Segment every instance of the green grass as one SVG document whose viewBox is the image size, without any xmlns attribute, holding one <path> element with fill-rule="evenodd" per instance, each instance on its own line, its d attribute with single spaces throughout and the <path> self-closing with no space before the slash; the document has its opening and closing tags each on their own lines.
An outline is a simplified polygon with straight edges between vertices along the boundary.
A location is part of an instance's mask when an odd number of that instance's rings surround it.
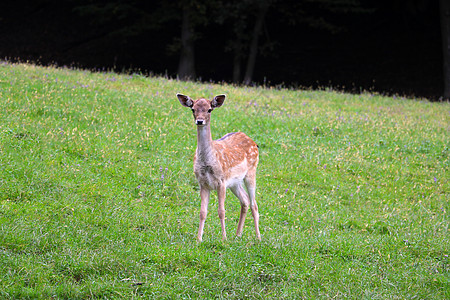
<svg viewBox="0 0 450 300">
<path fill-rule="evenodd" d="M 231 85 L 200 84 L 159 78 L 41 67 L 2 62 L 0 70 L 0 299 L 37 298 L 149 298 L 306 299 L 329 298 L 380 299 L 450 299 L 449 182 L 450 104 L 407 99 L 396 99 L 369 94 L 353 95 L 330 91 L 297 91 L 281 89 L 235 87 Z M 197 133 L 190 111 L 182 107 L 175 96 L 178 91 L 196 98 L 225 93 L 228 97 L 223 107 L 214 111 L 212 123 L 213 139 L 237 130 L 245 132 L 260 145 L 260 161 L 257 178 L 257 200 L 259 205 L 262 242 L 256 241 L 251 214 L 249 213 L 242 238 L 234 238 L 240 208 L 238 200 L 229 192 L 226 200 L 228 241 L 222 243 L 215 192 L 211 200 L 203 244 L 196 245 L 196 234 L 200 204 L 198 187 L 192 169 Z"/>
</svg>

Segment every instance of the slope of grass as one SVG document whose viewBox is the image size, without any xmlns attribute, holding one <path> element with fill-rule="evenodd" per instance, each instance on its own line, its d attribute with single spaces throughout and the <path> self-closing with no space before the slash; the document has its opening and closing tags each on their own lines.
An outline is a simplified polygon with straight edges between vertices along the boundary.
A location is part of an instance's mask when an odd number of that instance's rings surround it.
<svg viewBox="0 0 450 300">
<path fill-rule="evenodd" d="M 236 87 L 229 85 L 201 84 L 158 78 L 40 67 L 31 65 L 0 63 L 0 298 L 228 298 L 286 299 L 311 298 L 402 298 L 450 299 L 449 278 L 449 153 L 450 105 L 422 100 L 396 99 L 368 94 L 352 95 L 329 91 L 300 91 Z M 250 213 L 241 238 L 232 237 L 238 222 L 239 202 L 230 192 L 226 200 L 228 241 L 222 243 L 215 194 L 211 200 L 203 244 L 197 245 L 195 239 L 198 221 L 199 192 L 191 167 L 196 144 L 196 131 L 190 111 L 181 106 L 175 96 L 178 91 L 196 98 L 225 93 L 228 97 L 223 107 L 214 111 L 212 125 L 213 139 L 232 131 L 244 131 L 260 145 L 257 198 L 260 209 L 262 242 L 256 241 Z"/>
</svg>

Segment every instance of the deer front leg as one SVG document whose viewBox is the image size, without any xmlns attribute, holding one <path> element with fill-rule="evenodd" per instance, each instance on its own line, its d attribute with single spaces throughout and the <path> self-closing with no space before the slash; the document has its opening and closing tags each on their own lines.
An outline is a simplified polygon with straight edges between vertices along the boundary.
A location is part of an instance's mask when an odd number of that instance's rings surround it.
<svg viewBox="0 0 450 300">
<path fill-rule="evenodd" d="M 222 237 L 224 241 L 228 238 L 226 237 L 225 218 L 225 205 L 224 207 L 226 192 L 226 188 L 224 184 L 221 184 L 217 190 L 218 192 L 218 213 L 221 225 L 222 231 Z"/>
<path fill-rule="evenodd" d="M 200 216 L 200 220 L 197 238 L 197 242 L 202 242 L 202 238 L 204 227 L 205 222 L 207 214 L 208 207 L 210 196 L 210 190 L 209 190 L 205 188 L 201 187 L 200 191 L 201 201 Z"/>
</svg>

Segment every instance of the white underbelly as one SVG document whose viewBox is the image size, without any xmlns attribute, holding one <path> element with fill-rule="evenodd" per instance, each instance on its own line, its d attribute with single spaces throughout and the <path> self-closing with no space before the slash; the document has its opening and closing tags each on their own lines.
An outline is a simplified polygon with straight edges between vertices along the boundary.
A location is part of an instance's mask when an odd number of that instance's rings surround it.
<svg viewBox="0 0 450 300">
<path fill-rule="evenodd" d="M 225 183 L 226 187 L 230 187 L 238 185 L 241 185 L 243 181 L 248 169 L 247 160 L 244 160 L 239 164 L 230 168 L 228 178 L 226 178 Z"/>
</svg>

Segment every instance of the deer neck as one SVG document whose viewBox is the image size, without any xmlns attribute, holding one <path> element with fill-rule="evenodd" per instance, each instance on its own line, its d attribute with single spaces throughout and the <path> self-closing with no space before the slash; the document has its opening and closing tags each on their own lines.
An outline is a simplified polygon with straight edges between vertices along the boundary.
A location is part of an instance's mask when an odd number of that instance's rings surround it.
<svg viewBox="0 0 450 300">
<path fill-rule="evenodd" d="M 197 158 L 201 161 L 205 162 L 209 162 L 213 159 L 215 159 L 212 138 L 211 134 L 210 125 L 208 124 L 209 125 L 202 126 L 198 126 L 197 129 Z"/>
</svg>

